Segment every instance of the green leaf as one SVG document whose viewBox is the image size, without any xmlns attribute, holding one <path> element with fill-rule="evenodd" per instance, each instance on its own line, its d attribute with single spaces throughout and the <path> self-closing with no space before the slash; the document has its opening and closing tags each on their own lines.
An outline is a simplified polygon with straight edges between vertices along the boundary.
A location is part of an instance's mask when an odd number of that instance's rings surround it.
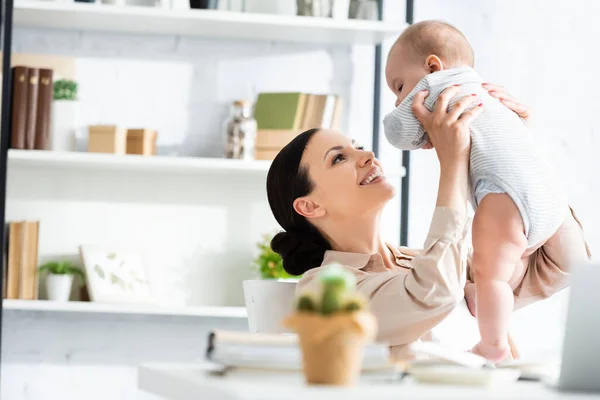
<svg viewBox="0 0 600 400">
<path fill-rule="evenodd" d="M 105 274 L 103 270 L 100 266 L 96 264 L 94 267 L 94 270 L 98 276 L 102 279 L 105 279 Z"/>
<path fill-rule="evenodd" d="M 76 100 L 77 98 L 78 85 L 75 81 L 62 79 L 60 80 L 56 80 L 53 85 L 53 100 Z"/>
<path fill-rule="evenodd" d="M 116 259 L 117 256 L 116 253 L 108 253 L 107 256 L 108 259 L 112 260 Z"/>
<path fill-rule="evenodd" d="M 48 273 L 58 275 L 72 275 L 76 274 L 83 277 L 83 272 L 80 267 L 76 266 L 70 261 L 64 260 L 66 261 L 54 261 L 48 262 L 42 265 L 39 269 L 40 273 Z"/>
</svg>

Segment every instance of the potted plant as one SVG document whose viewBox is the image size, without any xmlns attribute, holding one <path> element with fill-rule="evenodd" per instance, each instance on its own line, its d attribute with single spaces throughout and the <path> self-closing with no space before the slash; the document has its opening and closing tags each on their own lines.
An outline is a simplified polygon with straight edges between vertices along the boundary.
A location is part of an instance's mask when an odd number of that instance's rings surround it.
<svg viewBox="0 0 600 400">
<path fill-rule="evenodd" d="M 40 273 L 47 272 L 46 286 L 49 300 L 56 301 L 68 301 L 70 296 L 71 289 L 73 282 L 73 276 L 78 275 L 82 278 L 84 278 L 83 270 L 69 261 L 52 261 L 42 265 L 39 269 Z"/>
<path fill-rule="evenodd" d="M 295 297 L 295 289 L 298 278 L 287 274 L 283 268 L 283 262 L 279 254 L 273 251 L 270 246 L 271 235 L 265 235 L 257 245 L 259 252 L 253 262 L 253 270 L 260 275 L 260 279 L 243 280 L 243 287 L 248 317 L 249 330 L 253 332 L 278 333 L 287 331 L 281 322 L 293 309 L 293 301 Z"/>
<path fill-rule="evenodd" d="M 354 275 L 338 266 L 333 264 L 319 275 L 320 290 L 318 294 L 305 293 L 298 297 L 295 311 L 284 320 L 285 325 L 298 333 L 302 352 L 303 368 L 306 382 L 310 384 L 351 385 L 355 383 L 360 373 L 365 345 L 376 337 L 377 325 L 374 315 L 366 310 L 366 300 L 355 291 L 356 281 Z"/>
<path fill-rule="evenodd" d="M 71 151 L 75 150 L 75 138 L 76 130 L 79 125 L 79 103 L 77 98 L 78 90 L 78 84 L 72 80 L 62 79 L 54 82 L 53 87 L 53 98 L 51 115 L 50 150 L 57 151 Z"/>
</svg>

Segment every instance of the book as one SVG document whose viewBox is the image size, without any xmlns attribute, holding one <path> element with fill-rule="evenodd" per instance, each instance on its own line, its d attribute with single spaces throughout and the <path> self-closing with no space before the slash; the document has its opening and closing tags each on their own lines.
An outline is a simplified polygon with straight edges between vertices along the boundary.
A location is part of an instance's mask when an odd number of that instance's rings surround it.
<svg viewBox="0 0 600 400">
<path fill-rule="evenodd" d="M 19 298 L 26 300 L 36 300 L 38 297 L 38 255 L 39 228 L 39 221 L 27 221 L 24 225 L 24 242 L 20 276 Z"/>
<path fill-rule="evenodd" d="M 25 222 L 20 221 L 8 223 L 9 228 L 8 239 L 7 284 L 6 295 L 4 296 L 8 299 L 19 299 L 19 290 L 21 278 L 21 269 L 24 246 L 24 232 Z"/>
<path fill-rule="evenodd" d="M 259 94 L 255 105 L 254 116 L 257 122 L 257 129 L 299 129 L 302 121 L 307 99 L 306 94 L 297 92 L 278 92 L 269 93 L 265 92 Z"/>
<path fill-rule="evenodd" d="M 28 68 L 25 66 L 16 66 L 12 68 L 12 82 L 11 95 L 12 99 L 11 132 L 11 148 L 18 149 L 25 149 L 25 145 L 27 109 L 27 86 Z"/>
<path fill-rule="evenodd" d="M 215 330 L 209 333 L 206 354 L 207 360 L 225 367 L 234 368 L 279 370 L 290 371 L 302 371 L 302 355 L 297 335 L 292 333 L 274 334 L 255 333 Z M 363 371 L 386 370 L 393 369 L 395 364 L 391 363 L 389 345 L 380 343 L 371 343 L 366 346 L 364 352 L 362 366 Z"/>
<path fill-rule="evenodd" d="M 34 148 L 38 150 L 47 150 L 49 146 L 51 107 L 53 96 L 53 70 L 44 68 L 39 70 L 38 97 L 35 130 L 35 139 Z"/>
<path fill-rule="evenodd" d="M 35 147 L 36 124 L 37 120 L 38 92 L 39 69 L 35 68 L 28 68 L 27 81 L 27 100 L 25 132 L 25 149 L 34 149 Z"/>
</svg>

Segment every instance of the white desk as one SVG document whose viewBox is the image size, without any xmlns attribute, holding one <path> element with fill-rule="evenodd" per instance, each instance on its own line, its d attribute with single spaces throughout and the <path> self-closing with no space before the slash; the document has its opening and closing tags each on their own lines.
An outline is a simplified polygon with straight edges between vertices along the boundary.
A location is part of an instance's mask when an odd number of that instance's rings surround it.
<svg viewBox="0 0 600 400">
<path fill-rule="evenodd" d="M 479 400 L 483 399 L 574 400 L 600 399 L 600 394 L 594 395 L 558 392 L 547 386 L 538 382 L 519 382 L 509 385 L 484 387 L 425 385 L 405 380 L 395 382 L 381 378 L 363 381 L 353 388 L 309 387 L 305 385 L 300 375 L 269 375 L 219 377 L 211 376 L 202 365 L 193 366 L 177 365 L 151 365 L 140 367 L 138 373 L 138 388 L 170 400 L 240 400 L 244 399 L 263 400 L 277 399 L 282 400 L 347 400 L 376 398 L 380 400 L 395 399 L 442 399 Z"/>
</svg>

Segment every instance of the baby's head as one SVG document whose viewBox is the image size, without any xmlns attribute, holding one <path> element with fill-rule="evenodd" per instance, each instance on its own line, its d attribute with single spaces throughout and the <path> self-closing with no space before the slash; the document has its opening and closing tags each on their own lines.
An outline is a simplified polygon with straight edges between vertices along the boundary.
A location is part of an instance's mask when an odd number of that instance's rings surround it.
<svg viewBox="0 0 600 400">
<path fill-rule="evenodd" d="M 422 78 L 431 73 L 459 66 L 468 66 L 473 67 L 474 61 L 474 53 L 465 36 L 457 29 L 451 25 L 441 21 L 431 21 L 420 22 L 409 26 L 400 36 L 392 47 L 388 56 L 386 68 L 386 76 L 387 84 L 397 97 L 396 106 L 400 104 Z"/>
</svg>

